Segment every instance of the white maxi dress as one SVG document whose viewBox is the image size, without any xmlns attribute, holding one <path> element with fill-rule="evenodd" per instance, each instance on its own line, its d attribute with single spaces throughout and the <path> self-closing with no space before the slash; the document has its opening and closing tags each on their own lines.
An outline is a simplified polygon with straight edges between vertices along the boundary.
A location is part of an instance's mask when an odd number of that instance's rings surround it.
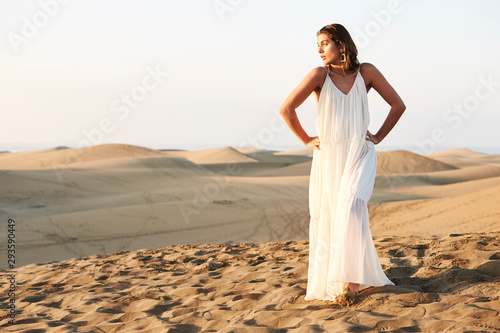
<svg viewBox="0 0 500 333">
<path fill-rule="evenodd" d="M 316 131 L 320 141 L 320 150 L 314 150 L 309 185 L 309 207 L 310 213 L 308 278 L 305 300 L 334 300 L 343 290 L 344 283 L 360 283 L 359 290 L 372 286 L 394 285 L 383 272 L 371 235 L 367 203 L 372 194 L 376 174 L 377 158 L 373 142 L 367 141 L 365 137 L 369 123 L 369 115 L 367 95 L 365 83 L 358 69 L 353 86 L 347 95 L 341 92 L 331 80 L 326 66 L 326 76 L 320 94 L 317 107 Z"/>
</svg>

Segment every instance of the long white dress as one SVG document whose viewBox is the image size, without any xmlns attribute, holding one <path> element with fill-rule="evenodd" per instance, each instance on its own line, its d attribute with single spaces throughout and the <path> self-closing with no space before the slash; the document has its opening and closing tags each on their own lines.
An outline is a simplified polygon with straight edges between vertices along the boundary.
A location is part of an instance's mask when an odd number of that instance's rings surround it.
<svg viewBox="0 0 500 333">
<path fill-rule="evenodd" d="M 367 203 L 372 194 L 376 174 L 377 158 L 373 142 L 367 141 L 365 137 L 369 123 L 369 115 L 367 95 L 365 83 L 358 69 L 354 83 L 347 95 L 341 92 L 331 80 L 326 66 L 326 76 L 320 94 L 317 107 L 316 131 L 320 141 L 320 150 L 314 150 L 310 176 L 309 195 L 310 224 L 309 229 L 309 256 L 307 290 L 305 300 L 334 300 L 343 290 L 344 283 L 360 283 L 359 290 L 372 286 L 394 285 L 383 272 L 370 232 Z"/>
</svg>

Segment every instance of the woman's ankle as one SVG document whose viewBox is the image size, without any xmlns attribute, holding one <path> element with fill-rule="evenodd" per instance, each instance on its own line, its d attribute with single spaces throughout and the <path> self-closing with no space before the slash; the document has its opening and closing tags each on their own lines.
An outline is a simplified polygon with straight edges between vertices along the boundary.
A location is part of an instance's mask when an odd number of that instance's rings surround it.
<svg viewBox="0 0 500 333">
<path fill-rule="evenodd" d="M 347 288 L 352 292 L 356 294 L 358 294 L 359 290 L 359 284 L 355 283 L 348 283 L 344 286 Z"/>
</svg>

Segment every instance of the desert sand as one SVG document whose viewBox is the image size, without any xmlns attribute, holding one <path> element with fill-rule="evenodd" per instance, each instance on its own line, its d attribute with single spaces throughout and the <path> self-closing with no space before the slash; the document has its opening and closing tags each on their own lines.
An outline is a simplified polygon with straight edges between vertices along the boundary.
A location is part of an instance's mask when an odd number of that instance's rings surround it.
<svg viewBox="0 0 500 333">
<path fill-rule="evenodd" d="M 0 218 L 3 222 L 0 237 L 7 239 L 7 219 L 16 220 L 16 326 L 10 326 L 5 308 L 0 324 L 1 331 L 34 332 L 326 332 L 369 331 L 433 332 L 495 331 L 500 329 L 498 284 L 500 277 L 500 155 L 488 155 L 465 149 L 456 149 L 421 155 L 402 150 L 378 152 L 378 168 L 374 193 L 369 203 L 371 229 L 384 270 L 396 286 L 365 290 L 352 305 L 321 301 L 304 301 L 307 278 L 308 239 L 308 186 L 312 149 L 279 152 L 247 147 L 223 147 L 196 151 L 158 150 L 124 144 L 107 144 L 79 149 L 57 147 L 41 150 L 0 154 Z M 8 304 L 7 251 L 5 246 L 0 248 L 2 276 L 0 294 L 3 304 Z"/>
</svg>

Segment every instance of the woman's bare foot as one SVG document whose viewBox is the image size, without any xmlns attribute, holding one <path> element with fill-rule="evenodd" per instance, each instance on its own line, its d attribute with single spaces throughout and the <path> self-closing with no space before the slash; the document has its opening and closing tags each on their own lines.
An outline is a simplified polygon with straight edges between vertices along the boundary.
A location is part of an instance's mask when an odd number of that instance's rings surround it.
<svg viewBox="0 0 500 333">
<path fill-rule="evenodd" d="M 344 285 L 344 289 L 347 288 L 355 295 L 357 296 L 359 291 L 359 284 L 353 283 L 347 283 L 345 284 Z"/>
<path fill-rule="evenodd" d="M 345 287 L 342 293 L 341 293 L 336 297 L 335 302 L 342 307 L 349 306 L 350 306 L 357 302 L 357 294 L 347 287 Z"/>
</svg>

